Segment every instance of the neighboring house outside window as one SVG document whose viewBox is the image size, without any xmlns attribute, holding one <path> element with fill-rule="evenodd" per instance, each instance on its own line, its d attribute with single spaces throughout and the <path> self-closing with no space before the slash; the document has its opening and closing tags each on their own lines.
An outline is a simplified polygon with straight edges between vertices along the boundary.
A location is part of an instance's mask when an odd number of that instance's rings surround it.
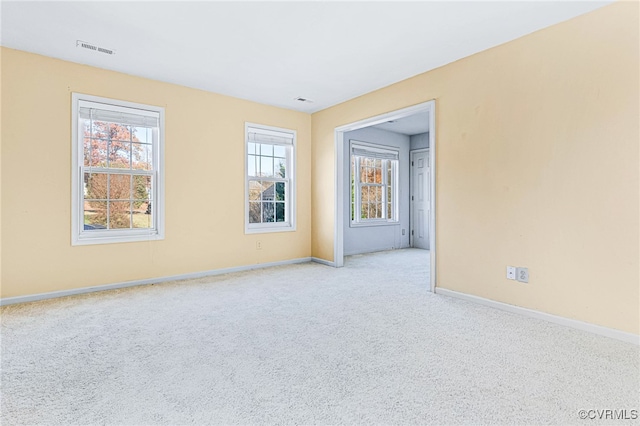
<svg viewBox="0 0 640 426">
<path fill-rule="evenodd" d="M 72 97 L 73 107 L 73 138 L 72 245 L 155 240 L 164 238 L 162 170 L 164 122 L 164 108 L 74 93 Z"/>
<path fill-rule="evenodd" d="M 248 123 L 245 126 L 246 156 L 246 195 L 245 233 L 251 233 L 288 231 L 295 230 L 295 153 L 296 131 Z"/>
<path fill-rule="evenodd" d="M 391 148 L 351 140 L 351 222 L 353 226 L 362 225 L 380 225 L 398 222 L 397 194 L 398 190 L 398 166 L 399 150 Z"/>
</svg>

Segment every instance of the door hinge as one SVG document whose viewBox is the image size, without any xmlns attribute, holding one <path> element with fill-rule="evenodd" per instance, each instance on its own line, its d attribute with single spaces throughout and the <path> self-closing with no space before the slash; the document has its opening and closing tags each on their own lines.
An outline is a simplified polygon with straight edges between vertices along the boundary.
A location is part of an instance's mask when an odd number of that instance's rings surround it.
<svg viewBox="0 0 640 426">
<path fill-rule="evenodd" d="M 413 201 L 414 200 L 414 196 L 411 196 L 411 200 Z"/>
<path fill-rule="evenodd" d="M 414 164 L 413 160 L 411 163 L 412 167 Z"/>
<path fill-rule="evenodd" d="M 414 230 L 412 230 L 411 233 L 412 237 L 414 234 Z"/>
</svg>

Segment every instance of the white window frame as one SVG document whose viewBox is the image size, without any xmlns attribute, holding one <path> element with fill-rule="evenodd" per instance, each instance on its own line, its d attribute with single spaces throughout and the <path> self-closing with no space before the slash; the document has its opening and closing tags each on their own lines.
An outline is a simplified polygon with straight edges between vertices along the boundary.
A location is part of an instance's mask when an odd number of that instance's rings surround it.
<svg viewBox="0 0 640 426">
<path fill-rule="evenodd" d="M 297 133 L 295 130 L 288 129 L 246 122 L 245 125 L 245 144 L 244 163 L 245 185 L 245 234 L 296 231 L 296 155 Z M 285 138 L 290 140 L 290 143 L 267 142 L 267 143 L 283 145 L 287 148 L 287 160 L 286 169 L 287 173 L 285 178 L 270 178 L 249 176 L 249 169 L 248 165 L 249 157 L 249 142 L 255 143 L 255 141 L 250 141 L 250 133 L 257 133 L 267 136 L 273 136 L 277 139 Z M 249 199 L 249 182 L 252 180 L 285 182 L 285 222 L 249 223 L 250 204 Z"/>
<path fill-rule="evenodd" d="M 393 147 L 351 140 L 349 153 L 350 169 L 350 184 L 355 186 L 354 202 L 349 202 L 350 210 L 350 227 L 381 226 L 395 225 L 399 223 L 398 193 L 399 189 L 399 149 Z M 397 159 L 382 159 L 384 172 L 382 173 L 383 183 L 375 186 L 383 186 L 383 215 L 387 216 L 387 190 L 388 186 L 392 186 L 392 218 L 361 218 L 359 213 L 361 210 L 361 191 L 363 186 L 370 186 L 360 181 L 360 174 L 355 172 L 360 168 L 360 162 L 362 158 L 375 158 L 376 153 L 385 156 L 395 156 Z M 385 162 L 391 162 L 391 176 L 392 182 L 388 182 L 388 177 L 386 171 Z M 371 157 L 354 153 L 355 150 L 366 151 L 371 153 Z"/>
<path fill-rule="evenodd" d="M 72 197 L 71 216 L 72 228 L 71 242 L 73 246 L 112 243 L 117 243 L 158 240 L 164 240 L 164 108 L 160 107 L 83 94 L 77 93 L 72 93 Z M 81 105 L 89 106 L 94 105 L 102 109 L 117 112 L 130 112 L 136 114 L 157 117 L 159 124 L 157 135 L 154 135 L 152 154 L 153 168 L 149 173 L 153 179 L 152 192 L 153 208 L 152 219 L 153 223 L 151 228 L 120 229 L 94 230 L 88 231 L 84 229 L 84 183 L 83 174 L 85 169 L 82 131 L 79 116 Z"/>
</svg>

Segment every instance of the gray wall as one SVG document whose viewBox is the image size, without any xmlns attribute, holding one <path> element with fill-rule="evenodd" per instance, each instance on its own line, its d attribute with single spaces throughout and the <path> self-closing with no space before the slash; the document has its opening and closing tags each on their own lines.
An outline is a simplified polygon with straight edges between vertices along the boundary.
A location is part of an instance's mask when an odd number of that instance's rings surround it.
<svg viewBox="0 0 640 426">
<path fill-rule="evenodd" d="M 424 133 L 411 136 L 410 137 L 410 150 L 414 150 L 428 148 L 429 146 L 429 134 L 430 133 L 426 132 Z"/>
<path fill-rule="evenodd" d="M 410 136 L 373 128 L 366 128 L 344 133 L 344 148 L 345 168 L 344 172 L 345 180 L 344 201 L 345 205 L 344 250 L 345 255 L 355 254 L 409 247 L 409 181 L 410 177 L 409 162 Z M 395 147 L 399 149 L 399 212 L 400 220 L 398 224 L 377 226 L 362 226 L 352 227 L 350 217 L 350 140 L 358 141 Z M 404 229 L 405 234 L 401 235 Z"/>
</svg>

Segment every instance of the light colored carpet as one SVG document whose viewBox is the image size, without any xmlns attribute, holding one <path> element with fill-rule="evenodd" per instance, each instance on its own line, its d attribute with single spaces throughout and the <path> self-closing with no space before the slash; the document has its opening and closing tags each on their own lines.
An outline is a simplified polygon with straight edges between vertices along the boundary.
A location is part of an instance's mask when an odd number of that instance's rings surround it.
<svg viewBox="0 0 640 426">
<path fill-rule="evenodd" d="M 306 264 L 92 294 L 2 308 L 2 415 L 2 424 L 364 424 L 600 424 L 608 422 L 579 419 L 579 409 L 639 409 L 639 348 L 633 345 L 427 292 L 427 251 L 403 250 L 347 258 L 346 268 L 336 269 L 317 264 Z"/>
</svg>

